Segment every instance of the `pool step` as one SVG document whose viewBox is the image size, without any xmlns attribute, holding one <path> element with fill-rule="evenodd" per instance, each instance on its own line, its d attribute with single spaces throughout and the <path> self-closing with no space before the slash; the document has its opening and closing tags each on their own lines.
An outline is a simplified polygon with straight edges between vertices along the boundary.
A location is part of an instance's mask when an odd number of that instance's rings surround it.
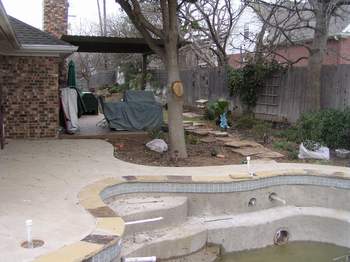
<svg viewBox="0 0 350 262">
<path fill-rule="evenodd" d="M 158 221 L 142 223 L 138 224 L 126 225 L 126 235 L 141 232 L 177 225 L 185 222 L 188 214 L 188 201 L 187 197 L 177 196 L 132 196 L 120 197 L 108 205 L 127 222 L 151 219 L 161 217 L 164 219 Z"/>
<path fill-rule="evenodd" d="M 201 221 L 197 218 L 192 218 L 185 223 L 177 226 L 164 228 L 148 232 L 131 235 L 123 239 L 122 256 L 134 257 L 155 256 L 159 259 L 170 259 L 195 253 L 203 249 L 207 243 L 207 230 Z"/>
</svg>

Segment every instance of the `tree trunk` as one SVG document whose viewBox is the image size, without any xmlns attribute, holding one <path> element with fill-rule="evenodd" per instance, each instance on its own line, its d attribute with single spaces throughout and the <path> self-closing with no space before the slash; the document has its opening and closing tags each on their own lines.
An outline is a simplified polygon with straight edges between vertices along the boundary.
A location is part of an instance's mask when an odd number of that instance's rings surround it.
<svg viewBox="0 0 350 262">
<path fill-rule="evenodd" d="M 320 10 L 315 12 L 316 23 L 315 27 L 316 27 L 308 61 L 307 82 L 307 88 L 306 88 L 304 105 L 303 112 L 317 111 L 321 109 L 321 72 L 325 51 L 327 47 L 328 33 L 328 28 L 326 15 Z"/>
<path fill-rule="evenodd" d="M 183 96 L 179 97 L 175 95 L 171 88 L 173 83 L 176 81 L 181 81 L 180 77 L 180 73 L 179 69 L 177 48 L 174 44 L 170 41 L 166 46 L 166 65 L 168 80 L 167 100 L 168 106 L 168 123 L 169 131 L 170 153 L 173 159 L 183 158 L 187 158 L 187 153 L 186 148 L 184 131 L 183 124 L 183 108 L 184 100 Z"/>
</svg>

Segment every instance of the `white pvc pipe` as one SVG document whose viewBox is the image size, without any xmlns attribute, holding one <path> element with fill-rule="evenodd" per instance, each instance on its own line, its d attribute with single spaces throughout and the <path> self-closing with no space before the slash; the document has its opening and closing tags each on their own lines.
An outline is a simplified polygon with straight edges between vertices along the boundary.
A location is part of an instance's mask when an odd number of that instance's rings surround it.
<svg viewBox="0 0 350 262">
<path fill-rule="evenodd" d="M 123 258 L 122 261 L 125 262 L 156 262 L 156 256 L 151 256 L 153 257 L 141 257 L 127 258 Z"/>
<path fill-rule="evenodd" d="M 270 197 L 271 199 L 279 202 L 283 204 L 284 205 L 286 205 L 286 200 L 283 199 L 277 196 L 278 195 L 271 194 Z"/>
<path fill-rule="evenodd" d="M 148 219 L 140 220 L 125 222 L 125 225 L 142 224 L 143 223 L 155 222 L 158 221 L 163 220 L 163 217 L 158 217 L 156 218 Z"/>
<path fill-rule="evenodd" d="M 26 220 L 25 222 L 26 228 L 27 238 L 28 248 L 33 248 L 32 233 L 32 220 Z"/>
</svg>

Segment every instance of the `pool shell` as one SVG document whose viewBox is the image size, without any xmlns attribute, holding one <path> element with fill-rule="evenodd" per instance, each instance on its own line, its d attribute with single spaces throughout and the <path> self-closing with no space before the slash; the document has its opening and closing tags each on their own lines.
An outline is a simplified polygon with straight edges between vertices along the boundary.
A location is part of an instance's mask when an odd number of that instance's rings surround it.
<svg viewBox="0 0 350 262">
<path fill-rule="evenodd" d="M 65 246 L 57 250 L 37 258 L 33 261 L 43 262 L 50 261 L 82 261 L 95 262 L 110 261 L 118 258 L 114 254 L 120 254 L 121 244 L 121 239 L 125 230 L 125 224 L 122 218 L 117 215 L 103 200 L 119 194 L 136 193 L 218 193 L 241 192 L 281 185 L 308 185 L 337 188 L 342 189 L 350 189 L 350 177 L 347 173 L 337 172 L 330 174 L 326 174 L 321 171 L 305 169 L 299 169 L 297 170 L 290 170 L 266 171 L 256 172 L 256 176 L 252 177 L 246 172 L 237 172 L 227 176 L 125 176 L 121 178 L 109 178 L 98 181 L 83 188 L 78 195 L 80 205 L 86 209 L 96 220 L 96 227 L 90 234 L 79 241 Z"/>
</svg>

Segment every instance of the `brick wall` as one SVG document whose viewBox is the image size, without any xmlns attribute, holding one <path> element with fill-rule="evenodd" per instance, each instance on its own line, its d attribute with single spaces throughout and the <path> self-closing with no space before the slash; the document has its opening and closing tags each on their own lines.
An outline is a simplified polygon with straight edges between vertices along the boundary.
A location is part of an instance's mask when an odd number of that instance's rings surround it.
<svg viewBox="0 0 350 262">
<path fill-rule="evenodd" d="M 1 99 L 5 109 L 5 133 L 7 137 L 16 138 L 25 138 L 32 137 L 36 138 L 43 137 L 54 137 L 57 135 L 59 102 L 58 91 L 58 68 L 59 58 L 55 57 L 30 57 L 0 56 L 0 73 L 1 71 L 0 83 L 3 89 L 4 97 Z"/>
</svg>

